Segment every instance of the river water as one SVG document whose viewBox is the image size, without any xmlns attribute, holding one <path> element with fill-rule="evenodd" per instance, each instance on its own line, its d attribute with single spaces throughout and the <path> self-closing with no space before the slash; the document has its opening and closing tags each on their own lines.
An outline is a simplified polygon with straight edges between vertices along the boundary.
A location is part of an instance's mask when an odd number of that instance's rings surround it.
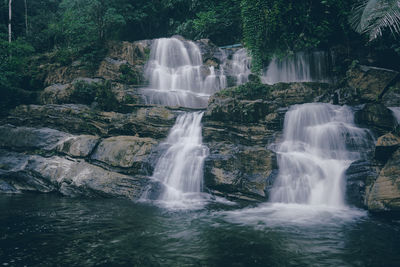
<svg viewBox="0 0 400 267">
<path fill-rule="evenodd" d="M 21 194 L 19 195 L 0 195 L 0 265 L 7 266 L 132 266 L 395 266 L 400 264 L 400 221 L 371 216 L 364 211 L 352 209 L 333 210 L 326 207 L 310 207 L 293 204 L 269 204 L 253 207 L 211 202 L 204 209 L 194 210 L 175 210 L 165 209 L 152 205 L 134 203 L 126 200 L 104 199 L 77 199 L 65 198 L 55 195 Z"/>
</svg>

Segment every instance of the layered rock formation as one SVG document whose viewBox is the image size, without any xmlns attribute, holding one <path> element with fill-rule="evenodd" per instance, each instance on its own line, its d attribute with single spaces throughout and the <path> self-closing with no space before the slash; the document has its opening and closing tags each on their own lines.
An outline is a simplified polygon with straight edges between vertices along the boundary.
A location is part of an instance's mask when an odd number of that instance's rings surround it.
<svg viewBox="0 0 400 267">
<path fill-rule="evenodd" d="M 152 41 L 109 43 L 109 51 L 96 70 L 89 72 L 83 69 L 81 62 L 77 61 L 67 66 L 44 66 L 46 87 L 40 94 L 37 105 L 22 105 L 9 112 L 8 116 L 0 120 L 0 191 L 13 193 L 27 191 L 56 192 L 69 196 L 107 196 L 137 199 L 150 181 L 155 163 L 161 153 L 158 146 L 166 137 L 182 108 L 143 105 L 137 87 L 145 85 L 142 74 Z M 250 201 L 266 201 L 278 171 L 274 146 L 280 141 L 285 113 L 291 105 L 315 102 L 351 105 L 354 109 L 356 124 L 369 129 L 377 141 L 375 151 L 365 151 L 365 157 L 350 166 L 346 174 L 347 202 L 377 212 L 382 211 L 399 210 L 399 125 L 389 107 L 400 106 L 400 86 L 398 73 L 389 70 L 360 66 L 349 70 L 343 82 L 336 85 L 317 83 L 281 83 L 273 85 L 263 85 L 255 79 L 244 85 L 223 90 L 211 97 L 203 118 L 203 141 L 209 148 L 210 152 L 205 163 L 204 174 L 205 190 L 225 197 Z M 198 44 L 202 52 L 205 64 L 218 67 L 233 51 L 223 52 L 206 40 L 199 40 Z M 105 89 L 105 83 L 111 90 L 111 95 L 118 102 L 106 111 L 99 104 L 99 90 Z"/>
</svg>

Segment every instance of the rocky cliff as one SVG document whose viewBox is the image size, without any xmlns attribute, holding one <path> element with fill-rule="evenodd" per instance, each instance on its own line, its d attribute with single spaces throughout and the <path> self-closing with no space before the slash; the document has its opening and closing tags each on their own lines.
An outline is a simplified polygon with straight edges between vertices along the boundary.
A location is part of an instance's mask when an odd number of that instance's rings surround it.
<svg viewBox="0 0 400 267">
<path fill-rule="evenodd" d="M 108 53 L 96 70 L 90 73 L 81 68 L 79 60 L 67 66 L 44 65 L 46 86 L 40 95 L 36 105 L 22 105 L 10 111 L 8 115 L 0 120 L 0 192 L 13 193 L 29 191 L 42 192 L 56 192 L 69 196 L 81 196 L 124 197 L 134 200 L 138 199 L 147 185 L 153 182 L 149 179 L 160 153 L 158 146 L 165 138 L 183 108 L 143 105 L 137 88 L 146 84 L 143 78 L 143 69 L 148 57 L 151 40 L 132 43 L 110 43 Z M 204 168 L 205 190 L 229 198 L 250 201 L 266 201 L 278 171 L 274 146 L 280 141 L 285 113 L 291 105 L 313 102 L 321 102 L 353 106 L 357 125 L 370 129 L 376 141 L 376 146 L 364 152 L 365 157 L 351 165 L 346 174 L 348 203 L 375 211 L 400 210 L 400 127 L 390 107 L 400 106 L 400 89 L 399 74 L 393 71 L 363 66 L 357 66 L 350 69 L 343 81 L 335 85 L 320 83 L 281 83 L 273 85 L 263 85 L 255 79 L 247 84 L 222 90 L 211 97 L 203 119 L 203 142 L 211 149 Z M 229 53 L 222 55 L 220 50 L 205 39 L 198 42 L 205 64 L 217 66 Z"/>
</svg>

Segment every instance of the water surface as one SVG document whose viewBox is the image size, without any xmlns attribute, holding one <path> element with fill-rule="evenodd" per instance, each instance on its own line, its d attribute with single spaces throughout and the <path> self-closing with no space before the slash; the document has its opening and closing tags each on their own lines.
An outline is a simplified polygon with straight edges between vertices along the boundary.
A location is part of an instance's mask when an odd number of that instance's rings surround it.
<svg viewBox="0 0 400 267">
<path fill-rule="evenodd" d="M 400 264 L 400 221 L 372 217 L 364 211 L 353 209 L 334 209 L 321 206 L 310 207 L 294 204 L 265 204 L 255 207 L 247 207 L 210 203 L 203 209 L 192 210 L 171 210 L 148 204 L 140 204 L 125 200 L 105 199 L 74 199 L 51 195 L 22 194 L 18 195 L 0 195 L 0 265 L 8 266 L 75 266 L 79 265 L 92 266 L 96 265 L 129 266 L 395 266 Z"/>
</svg>

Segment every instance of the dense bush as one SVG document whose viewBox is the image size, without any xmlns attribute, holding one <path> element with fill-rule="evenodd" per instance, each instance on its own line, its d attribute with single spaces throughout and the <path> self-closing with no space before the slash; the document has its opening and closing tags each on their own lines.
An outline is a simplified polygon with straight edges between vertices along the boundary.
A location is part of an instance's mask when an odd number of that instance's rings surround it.
<svg viewBox="0 0 400 267">
<path fill-rule="evenodd" d="M 118 102 L 112 90 L 112 85 L 110 81 L 98 82 L 93 82 L 89 83 L 85 81 L 78 81 L 74 83 L 74 91 L 71 97 L 71 101 L 75 103 L 80 103 L 89 105 L 96 101 L 96 107 L 102 110 L 108 111 L 115 110 L 118 106 Z"/>
</svg>

